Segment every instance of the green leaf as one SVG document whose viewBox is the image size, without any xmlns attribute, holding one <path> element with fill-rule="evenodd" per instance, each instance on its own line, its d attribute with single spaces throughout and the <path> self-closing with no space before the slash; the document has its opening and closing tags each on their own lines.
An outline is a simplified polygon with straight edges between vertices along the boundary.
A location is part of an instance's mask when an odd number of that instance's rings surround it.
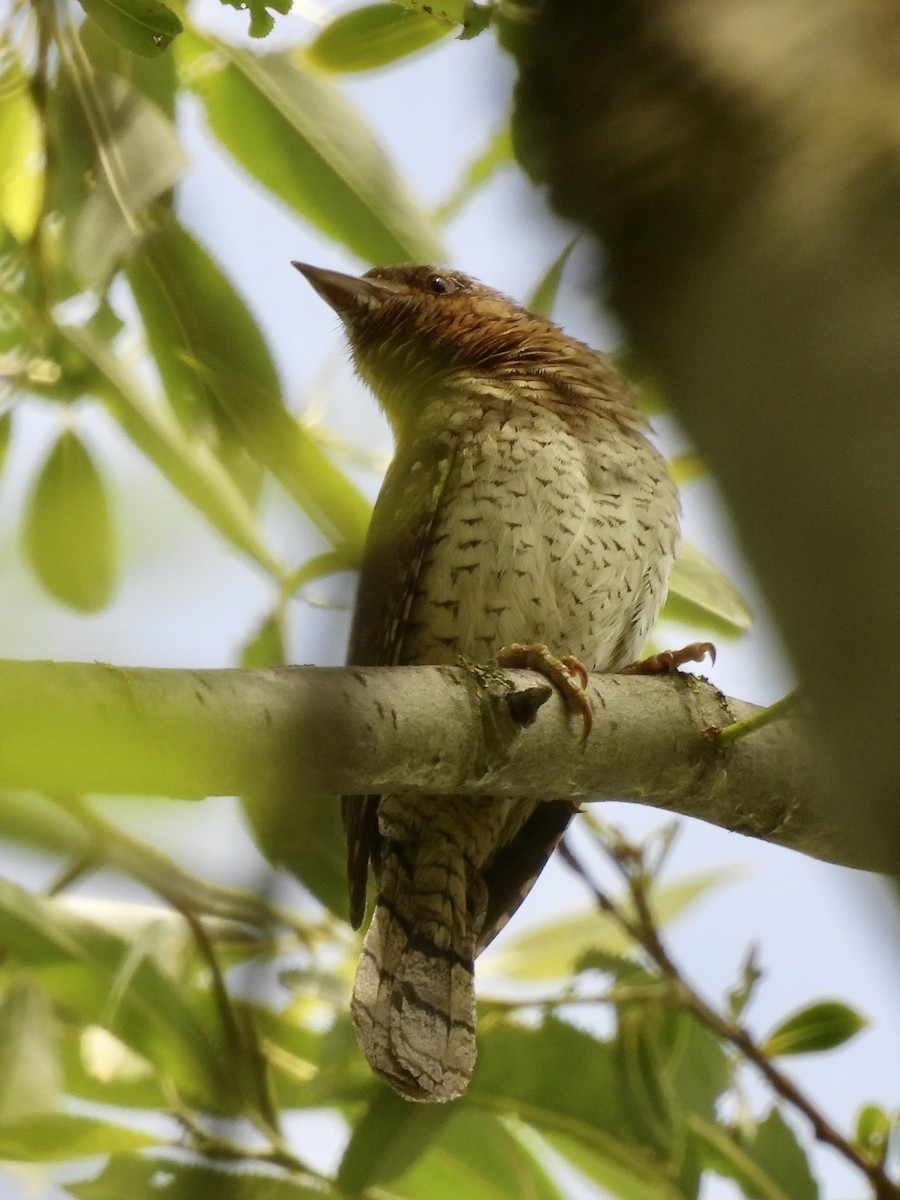
<svg viewBox="0 0 900 1200">
<path fill-rule="evenodd" d="M 525 982 L 547 981 L 569 977 L 576 965 L 587 956 L 601 952 L 616 961 L 635 944 L 616 923 L 593 907 L 582 907 L 569 914 L 543 922 L 538 926 L 513 935 L 504 935 L 497 948 L 488 950 L 479 961 L 479 977 L 480 981 L 509 979 Z M 653 889 L 652 901 L 655 920 L 661 926 L 675 919 L 706 892 L 733 880 L 737 876 L 734 868 L 723 868 L 690 876 L 675 883 Z"/>
<path fill-rule="evenodd" d="M 84 21 L 78 31 L 78 36 L 83 48 L 95 70 L 120 77 L 140 92 L 171 120 L 175 114 L 175 100 L 178 87 L 174 54 L 167 54 L 162 57 L 151 60 L 132 53 L 103 33 L 94 21 Z"/>
<path fill-rule="evenodd" d="M 740 982 L 727 993 L 727 1000 L 731 1016 L 736 1020 L 740 1018 L 754 995 L 757 985 L 764 975 L 758 963 L 758 951 L 756 945 L 751 945 L 748 950 L 742 964 Z"/>
<path fill-rule="evenodd" d="M 282 1174 L 264 1174 L 245 1167 L 238 1171 L 218 1171 L 210 1167 L 191 1165 L 171 1158 L 113 1157 L 94 1179 L 65 1185 L 65 1190 L 78 1200 L 177 1200 L 196 1200 L 200 1197 L 208 1197 L 212 1200 L 328 1200 L 334 1193 L 329 1190 L 308 1187 Z"/>
<path fill-rule="evenodd" d="M 737 1153 L 729 1156 L 725 1145 L 721 1146 L 725 1153 L 715 1164 L 715 1170 L 736 1180 L 749 1200 L 817 1200 L 819 1192 L 811 1172 L 806 1154 L 799 1144 L 796 1136 L 777 1110 L 773 1108 L 766 1119 L 758 1125 L 751 1136 L 734 1136 L 732 1140 Z M 723 1129 L 717 1132 L 727 1137 Z"/>
<path fill-rule="evenodd" d="M 370 515 L 369 504 L 284 408 L 276 370 L 260 333 L 236 291 L 205 249 L 172 216 L 146 241 L 126 272 L 142 316 L 156 361 L 171 400 L 196 415 L 205 411 L 215 414 L 217 426 L 241 443 L 255 462 L 269 470 L 332 544 L 346 548 L 345 565 L 359 559 Z"/>
<path fill-rule="evenodd" d="M 405 9 L 424 12 L 437 20 L 462 25 L 463 29 L 460 39 L 465 40 L 475 36 L 486 28 L 490 21 L 492 13 L 492 7 L 475 3 L 471 0 L 439 0 L 435 3 L 430 0 L 398 0 Z"/>
<path fill-rule="evenodd" d="M 714 563 L 689 543 L 682 542 L 670 576 L 668 596 L 660 618 L 700 627 L 705 630 L 726 637 L 734 637 L 746 631 L 752 622 L 752 615 L 745 601 L 736 588 Z"/>
<path fill-rule="evenodd" d="M 0 1159 L 16 1162 L 52 1162 L 65 1161 L 103 1154 L 118 1153 L 141 1149 L 158 1142 L 156 1137 L 92 1117 L 61 1113 L 37 1114 L 8 1123 L 0 1123 Z"/>
<path fill-rule="evenodd" d="M 0 177 L 0 221 L 20 244 L 26 243 L 34 232 L 41 210 L 44 192 L 44 130 L 29 89 L 29 81 L 18 59 L 7 51 L 0 62 Z"/>
<path fill-rule="evenodd" d="M 67 224 L 68 234 L 60 248 L 68 266 L 82 285 L 102 291 L 123 258 L 143 234 L 147 226 L 149 206 L 175 184 L 187 162 L 172 121 L 133 86 L 120 77 L 95 70 L 77 39 L 71 46 L 61 44 L 66 71 L 61 73 L 56 111 L 61 126 L 57 137 L 61 143 L 61 193 L 54 197 Z"/>
<path fill-rule="evenodd" d="M 0 472 L 1 474 L 5 465 L 12 434 L 13 420 L 13 410 L 11 409 L 0 414 Z"/>
<path fill-rule="evenodd" d="M 447 34 L 451 26 L 426 13 L 405 9 L 394 3 L 377 3 L 357 8 L 332 20 L 307 47 L 305 53 L 307 60 L 321 69 L 338 72 L 362 71 L 385 65 L 424 48 Z"/>
<path fill-rule="evenodd" d="M 800 1010 L 787 1019 L 768 1035 L 761 1049 L 764 1054 L 771 1057 L 817 1052 L 833 1049 L 843 1044 L 867 1026 L 868 1022 L 856 1012 L 841 1002 L 833 1001 L 822 1001 Z"/>
<path fill-rule="evenodd" d="M 534 312 L 550 317 L 554 307 L 563 271 L 566 264 L 579 239 L 577 236 L 570 240 L 546 270 L 532 292 L 526 304 L 527 308 Z"/>
<path fill-rule="evenodd" d="M 292 0 L 223 0 L 223 2 L 236 9 L 249 11 L 250 18 L 249 33 L 252 38 L 261 38 L 267 36 L 274 26 L 274 20 L 268 10 L 270 9 L 281 14 L 286 14 L 292 10 Z"/>
<path fill-rule="evenodd" d="M 97 612 L 107 604 L 113 592 L 118 571 L 116 543 L 111 511 L 102 479 L 90 455 L 73 430 L 64 430 L 59 436 L 40 470 L 26 508 L 24 534 L 25 550 L 33 570 L 44 587 L 58 600 L 82 612 Z"/>
<path fill-rule="evenodd" d="M 506 122 L 502 127 L 490 135 L 484 147 L 469 164 L 463 172 L 459 182 L 449 196 L 438 208 L 435 213 L 436 219 L 442 222 L 449 220 L 499 170 L 504 167 L 511 167 L 514 162 L 510 126 Z"/>
<path fill-rule="evenodd" d="M 60 1074 L 53 1014 L 46 993 L 31 982 L 23 979 L 13 982 L 0 1002 L 0 1129 L 16 1121 L 50 1109 L 55 1105 L 60 1085 Z"/>
<path fill-rule="evenodd" d="M 460 1200 L 461 1196 L 486 1200 L 562 1200 L 562 1195 L 533 1151 L 536 1138 L 527 1136 L 532 1132 L 515 1121 L 505 1122 L 501 1117 L 472 1106 L 457 1104 L 447 1107 L 447 1117 L 435 1136 L 402 1174 L 393 1178 L 386 1192 L 413 1200 Z"/>
<path fill-rule="evenodd" d="M 172 10 L 158 0 L 79 0 L 87 15 L 93 19 L 110 38 L 133 53 L 148 58 L 154 58 L 164 53 L 176 35 L 182 32 L 182 23 Z"/>
<path fill-rule="evenodd" d="M 279 614 L 274 613 L 267 616 L 260 624 L 241 649 L 239 660 L 239 665 L 244 668 L 261 668 L 285 665 L 286 657 Z"/>
<path fill-rule="evenodd" d="M 170 414 L 145 394 L 136 377 L 130 374 L 108 346 L 87 329 L 61 326 L 60 331 L 95 367 L 97 373 L 90 390 L 107 408 L 126 434 L 168 480 L 224 537 L 277 578 L 281 569 L 264 544 L 257 519 L 241 492 L 207 446 L 198 440 L 189 440 Z"/>
<path fill-rule="evenodd" d="M 185 78 L 204 103 L 207 119 L 215 136 L 251 175 L 303 218 L 369 262 L 442 261 L 443 251 L 430 219 L 412 199 L 372 134 L 327 78 L 300 67 L 285 54 L 253 55 L 191 33 L 179 39 Z"/>
<path fill-rule="evenodd" d="M 858 1111 L 854 1140 L 857 1147 L 870 1159 L 879 1165 L 883 1165 L 887 1155 L 892 1122 L 891 1117 L 879 1106 L 871 1104 L 863 1107 Z"/>
<path fill-rule="evenodd" d="M 336 1181 L 338 1188 L 355 1196 L 367 1188 L 389 1183 L 408 1169 L 433 1141 L 453 1111 L 448 1105 L 412 1105 L 386 1088 L 379 1088 L 374 1100 L 356 1126 L 342 1158 Z"/>
<path fill-rule="evenodd" d="M 708 474 L 708 469 L 705 463 L 695 451 L 690 450 L 681 452 L 668 460 L 667 465 L 668 473 L 680 487 Z"/>
<path fill-rule="evenodd" d="M 234 1047 L 227 1044 L 215 1005 L 208 993 L 189 988 L 169 978 L 152 960 L 143 945 L 116 936 L 92 922 L 72 915 L 57 901 L 27 893 L 10 882 L 0 881 L 0 943 L 7 960 L 30 970 L 56 1003 L 85 1023 L 105 1027 L 174 1080 L 186 1096 L 198 1097 L 222 1111 L 232 1111 L 242 1103 Z"/>
<path fill-rule="evenodd" d="M 270 864 L 288 870 L 337 916 L 347 920 L 348 910 L 345 842 L 337 797 L 299 792 L 295 790 L 281 797 L 269 790 L 263 797 L 243 796 L 241 802 L 255 845 Z"/>
</svg>

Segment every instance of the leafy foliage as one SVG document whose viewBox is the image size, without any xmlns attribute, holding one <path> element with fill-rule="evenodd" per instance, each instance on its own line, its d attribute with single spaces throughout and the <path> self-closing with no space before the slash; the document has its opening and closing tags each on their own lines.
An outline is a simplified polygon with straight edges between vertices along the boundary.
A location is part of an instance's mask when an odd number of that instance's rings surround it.
<svg viewBox="0 0 900 1200">
<path fill-rule="evenodd" d="M 407 1106 L 373 1080 L 356 1049 L 345 1001 L 359 943 L 343 923 L 342 858 L 335 802 L 310 797 L 299 829 L 294 796 L 277 805 L 250 796 L 245 807 L 258 845 L 271 864 L 288 863 L 311 897 L 302 912 L 195 877 L 73 799 L 0 794 L 0 830 L 10 843 L 39 850 L 61 867 L 57 888 L 38 896 L 6 881 L 0 888 L 0 1159 L 24 1163 L 80 1163 L 84 1178 L 65 1187 L 78 1200 L 207 1195 L 243 1198 L 347 1196 L 372 1188 L 399 1198 L 553 1199 L 571 1194 L 558 1169 L 560 1161 L 621 1200 L 680 1200 L 697 1196 L 705 1172 L 728 1176 L 747 1197 L 802 1200 L 817 1195 L 803 1148 L 778 1109 L 731 1124 L 719 1117 L 724 1102 L 739 1100 L 734 1057 L 647 956 L 628 925 L 592 908 L 507 939 L 485 961 L 479 1063 L 470 1094 L 449 1108 Z M 183 223 L 174 191 L 188 163 L 175 113 L 192 100 L 223 153 L 280 207 L 363 261 L 442 260 L 444 227 L 497 171 L 514 169 L 508 128 L 493 130 L 436 215 L 419 200 L 332 76 L 398 62 L 452 32 L 470 38 L 495 22 L 505 45 L 515 45 L 530 5 L 495 8 L 461 0 L 370 5 L 340 16 L 306 44 L 264 54 L 220 39 L 157 0 L 82 0 L 87 19 L 77 26 L 36 0 L 27 32 L 10 22 L 0 32 L 0 348 L 5 386 L 0 424 L 0 467 L 21 409 L 41 408 L 58 416 L 58 427 L 31 483 L 21 536 L 34 576 L 59 603 L 82 613 L 102 610 L 129 569 L 118 557 L 113 508 L 101 461 L 79 430 L 80 413 L 96 407 L 233 552 L 254 563 L 272 589 L 271 611 L 245 641 L 240 665 L 274 667 L 284 662 L 286 602 L 308 583 L 359 561 L 369 505 L 327 448 L 327 438 L 293 412 L 264 334 L 221 259 Z M 750 622 L 743 599 L 713 563 L 687 546 L 676 568 L 667 615 L 730 637 Z M 860 1026 L 852 1011 L 831 1002 L 812 1006 L 770 1034 L 767 1053 L 814 1052 L 840 1043 Z M 348 1135 L 338 1166 L 323 1173 L 283 1133 L 285 1118 L 324 1107 L 343 1117 Z M 86 905 L 61 894 L 89 866 L 122 871 L 157 895 L 158 905 Z M 270 535 L 263 506 L 273 483 L 317 533 L 324 549 L 299 564 Z M 665 884 L 649 874 L 655 920 L 662 926 L 723 881 L 708 875 Z M 855 1141 L 868 1156 L 885 1158 L 893 1119 L 873 1104 L 860 1115 Z M 534 307 L 552 311 L 572 244 L 535 272 Z M 233 1 L 248 12 L 251 37 L 264 36 L 290 0 Z M 728 999 L 736 1018 L 749 1003 L 760 974 L 752 960 Z M 270 1003 L 252 999 L 255 973 L 280 974 Z M 606 1019 L 603 1034 L 581 1027 L 588 1004 Z M 684 479 L 702 468 L 681 462 Z"/>
</svg>

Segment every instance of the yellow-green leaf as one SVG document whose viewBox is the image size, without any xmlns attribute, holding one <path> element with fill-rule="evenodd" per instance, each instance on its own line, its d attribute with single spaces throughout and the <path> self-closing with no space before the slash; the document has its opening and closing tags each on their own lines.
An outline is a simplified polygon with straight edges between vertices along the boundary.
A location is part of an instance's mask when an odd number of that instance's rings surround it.
<svg viewBox="0 0 900 1200">
<path fill-rule="evenodd" d="M 791 1016 L 770 1033 L 762 1047 L 762 1052 L 770 1057 L 823 1051 L 833 1049 L 847 1041 L 866 1026 L 867 1022 L 862 1016 L 841 1002 L 833 1001 L 822 1001 L 802 1009 Z"/>
<path fill-rule="evenodd" d="M 28 81 L 18 61 L 9 58 L 0 76 L 0 220 L 19 243 L 26 243 L 34 231 L 42 206 L 44 186 L 44 145 L 42 124 L 28 89 Z"/>
<path fill-rule="evenodd" d="M 734 637 L 745 631 L 752 623 L 752 615 L 746 602 L 734 585 L 714 563 L 689 543 L 683 542 L 670 576 L 668 597 L 661 617 L 697 627 L 705 631 L 727 637 Z"/>
<path fill-rule="evenodd" d="M 104 483 L 89 453 L 73 430 L 64 430 L 54 444 L 38 475 L 26 509 L 24 529 L 25 548 L 30 564 L 41 583 L 57 599 L 81 612 L 97 612 L 107 604 L 113 592 L 118 571 L 118 558 L 112 517 Z"/>
<path fill-rule="evenodd" d="M 379 67 L 424 48 L 446 35 L 453 26 L 426 13 L 403 8 L 393 3 L 380 3 L 363 6 L 337 17 L 324 28 L 306 49 L 306 58 L 319 68 L 336 72 L 357 72 Z"/>
<path fill-rule="evenodd" d="M 85 11 L 110 38 L 134 53 L 146 57 L 155 57 L 163 53 L 183 28 L 182 23 L 172 10 L 158 0 L 78 0 Z"/>
</svg>

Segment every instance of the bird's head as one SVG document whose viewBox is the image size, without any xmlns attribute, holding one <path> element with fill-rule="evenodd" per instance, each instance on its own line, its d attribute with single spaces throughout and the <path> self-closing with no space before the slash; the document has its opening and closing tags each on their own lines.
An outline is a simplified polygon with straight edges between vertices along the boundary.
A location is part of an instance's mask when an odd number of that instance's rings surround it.
<svg viewBox="0 0 900 1200">
<path fill-rule="evenodd" d="M 461 272 L 424 265 L 403 264 L 377 267 L 359 277 L 297 262 L 293 264 L 338 314 L 345 327 L 357 371 L 374 392 L 399 436 L 407 430 L 424 404 L 443 388 L 476 389 L 478 379 L 513 382 L 517 376 L 534 375 L 537 370 L 589 355 L 592 368 L 597 369 L 598 356 L 563 333 L 556 325 Z"/>
</svg>

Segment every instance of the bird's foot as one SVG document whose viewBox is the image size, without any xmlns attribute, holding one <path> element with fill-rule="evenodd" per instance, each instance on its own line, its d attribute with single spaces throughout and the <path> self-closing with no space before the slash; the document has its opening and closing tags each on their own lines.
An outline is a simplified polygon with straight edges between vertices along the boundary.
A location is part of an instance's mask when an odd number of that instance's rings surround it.
<svg viewBox="0 0 900 1200">
<path fill-rule="evenodd" d="M 712 642 L 695 642 L 677 650 L 662 651 L 647 658 L 630 664 L 620 670 L 620 674 L 665 674 L 674 672 L 687 663 L 701 663 L 708 654 L 711 664 L 715 664 L 716 650 Z"/>
<path fill-rule="evenodd" d="M 572 655 L 557 657 L 552 654 L 546 645 L 511 643 L 501 648 L 494 657 L 499 666 L 516 669 L 530 669 L 540 673 L 559 690 L 571 713 L 582 718 L 582 742 L 586 739 L 592 726 L 593 717 L 591 704 L 586 692 L 588 673 L 583 664 Z"/>
</svg>

